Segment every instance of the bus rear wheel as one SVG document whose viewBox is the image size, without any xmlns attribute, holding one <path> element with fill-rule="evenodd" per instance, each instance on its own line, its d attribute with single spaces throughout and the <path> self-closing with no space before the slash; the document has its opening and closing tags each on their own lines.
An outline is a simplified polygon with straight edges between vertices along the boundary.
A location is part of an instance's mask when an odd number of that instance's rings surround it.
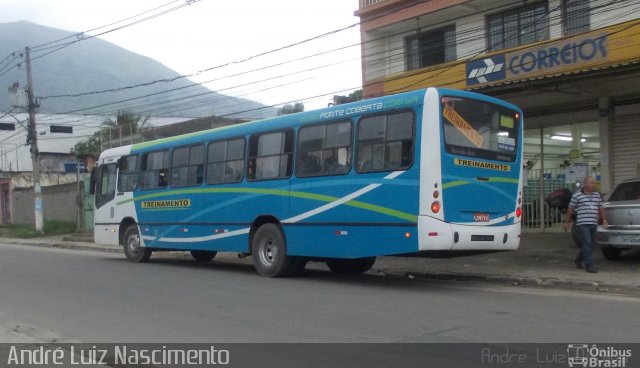
<svg viewBox="0 0 640 368">
<path fill-rule="evenodd" d="M 366 272 L 370 270 L 375 263 L 376 257 L 365 257 L 367 258 L 349 259 L 338 259 L 327 261 L 327 265 L 334 273 L 339 274 L 361 274 Z"/>
<path fill-rule="evenodd" d="M 287 255 L 286 241 L 282 232 L 278 226 L 270 222 L 259 227 L 253 237 L 252 244 L 252 254 L 254 266 L 256 270 L 260 275 L 270 277 L 280 277 L 289 275 L 293 267 L 294 263 L 293 257 Z"/>
<path fill-rule="evenodd" d="M 148 261 L 151 255 L 152 251 L 150 248 L 144 247 L 141 246 L 140 238 L 137 225 L 133 224 L 128 227 L 125 232 L 123 239 L 123 244 L 124 252 L 127 258 L 131 261 L 138 263 L 144 263 Z"/>
<path fill-rule="evenodd" d="M 190 251 L 191 256 L 198 262 L 202 262 L 204 263 L 209 262 L 216 256 L 217 252 L 213 251 Z"/>
</svg>

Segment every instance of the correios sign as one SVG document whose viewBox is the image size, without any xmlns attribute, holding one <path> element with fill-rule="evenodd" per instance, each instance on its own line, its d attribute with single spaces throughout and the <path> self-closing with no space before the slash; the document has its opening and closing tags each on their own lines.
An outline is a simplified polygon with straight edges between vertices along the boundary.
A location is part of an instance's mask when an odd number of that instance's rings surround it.
<svg viewBox="0 0 640 368">
<path fill-rule="evenodd" d="M 538 42 L 533 45 L 484 54 L 465 62 L 459 60 L 407 72 L 401 75 L 395 75 L 385 78 L 383 87 L 385 94 L 434 86 L 458 89 L 473 89 L 536 78 L 554 77 L 563 74 L 574 73 L 640 62 L 640 18 L 631 21 L 618 24 L 573 36 Z"/>
<path fill-rule="evenodd" d="M 509 80 L 532 77 L 571 70 L 591 64 L 598 64 L 606 62 L 609 54 L 608 33 L 601 32 L 596 34 L 566 39 L 512 52 L 506 54 L 506 79 Z"/>
<path fill-rule="evenodd" d="M 481 86 L 486 83 L 499 84 L 503 82 L 509 82 L 584 71 L 594 68 L 602 68 L 632 62 L 640 61 L 640 21 L 635 20 L 630 22 L 623 23 L 578 35 L 551 41 L 544 41 L 528 47 L 509 50 L 505 53 L 494 53 L 466 63 L 466 87 L 472 87 Z M 482 62 L 486 64 L 489 59 L 494 63 L 503 62 L 504 66 L 501 72 L 494 71 L 486 76 L 485 80 L 477 76 L 487 72 L 482 68 L 478 69 Z"/>
</svg>

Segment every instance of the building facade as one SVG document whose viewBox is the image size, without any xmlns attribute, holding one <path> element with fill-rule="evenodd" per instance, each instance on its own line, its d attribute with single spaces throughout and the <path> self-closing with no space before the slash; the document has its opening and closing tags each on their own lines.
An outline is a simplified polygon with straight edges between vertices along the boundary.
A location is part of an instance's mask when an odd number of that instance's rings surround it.
<svg viewBox="0 0 640 368">
<path fill-rule="evenodd" d="M 610 193 L 616 184 L 628 178 L 640 176 L 640 0 L 515 0 L 361 0 L 356 15 L 360 17 L 361 35 L 363 95 L 370 97 L 432 86 L 471 90 L 506 100 L 523 108 L 525 121 L 525 158 L 529 178 L 525 194 L 525 218 L 531 220 L 530 226 L 541 227 L 552 225 L 556 216 L 544 204 L 544 197 L 555 189 L 563 187 L 574 189 L 586 174 L 596 176 L 602 193 Z"/>
</svg>

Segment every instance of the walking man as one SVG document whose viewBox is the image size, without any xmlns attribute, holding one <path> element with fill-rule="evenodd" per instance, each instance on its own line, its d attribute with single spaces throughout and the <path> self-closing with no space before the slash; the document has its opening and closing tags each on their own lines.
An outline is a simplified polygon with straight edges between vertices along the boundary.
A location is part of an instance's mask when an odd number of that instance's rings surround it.
<svg viewBox="0 0 640 368">
<path fill-rule="evenodd" d="M 575 261 L 576 267 L 580 269 L 584 267 L 587 272 L 596 273 L 592 258 L 593 248 L 597 241 L 596 237 L 597 231 L 598 220 L 602 219 L 604 228 L 609 227 L 604 216 L 604 211 L 602 207 L 603 201 L 601 194 L 595 190 L 596 182 L 594 177 L 589 176 L 584 179 L 583 187 L 573 194 L 566 215 L 565 221 L 563 226 L 565 231 L 569 231 L 574 213 L 577 214 L 576 220 L 580 241 L 580 251 Z"/>
</svg>

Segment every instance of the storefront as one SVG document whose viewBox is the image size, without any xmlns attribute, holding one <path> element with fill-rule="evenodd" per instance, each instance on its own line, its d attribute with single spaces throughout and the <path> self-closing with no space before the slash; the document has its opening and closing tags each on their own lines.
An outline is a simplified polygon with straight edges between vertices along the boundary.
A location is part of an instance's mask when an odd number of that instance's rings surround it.
<svg viewBox="0 0 640 368">
<path fill-rule="evenodd" d="M 587 174 L 597 178 L 598 188 L 606 195 L 621 181 L 640 175 L 640 20 L 637 19 L 596 30 L 483 55 L 463 63 L 457 61 L 386 78 L 375 87 L 383 90 L 384 94 L 434 85 L 477 91 L 509 101 L 523 108 L 525 121 L 525 145 L 524 156 L 529 178 L 525 192 L 525 225 L 532 228 L 559 228 L 560 215 L 545 205 L 544 197 L 557 188 L 576 189 Z"/>
</svg>

